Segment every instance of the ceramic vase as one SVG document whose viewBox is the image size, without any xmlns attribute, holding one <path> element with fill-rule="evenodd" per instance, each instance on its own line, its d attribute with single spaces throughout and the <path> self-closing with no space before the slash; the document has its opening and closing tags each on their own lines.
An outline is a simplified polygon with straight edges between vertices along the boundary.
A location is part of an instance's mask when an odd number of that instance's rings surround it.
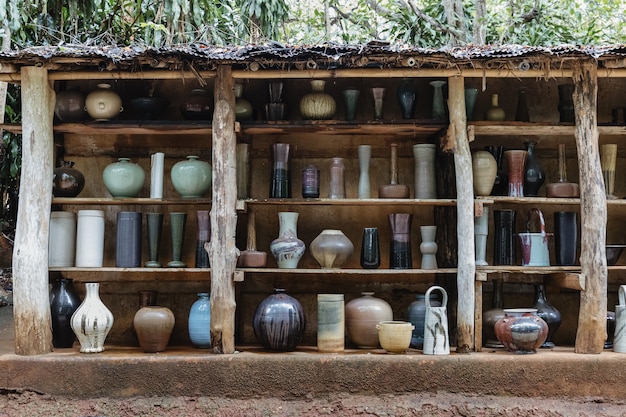
<svg viewBox="0 0 626 417">
<path fill-rule="evenodd" d="M 142 212 L 118 212 L 116 224 L 116 267 L 127 268 L 139 267 L 141 265 L 142 253 L 142 247 L 141 243 L 142 237 Z"/>
<path fill-rule="evenodd" d="M 542 284 L 537 284 L 535 287 L 535 302 L 532 307 L 537 310 L 535 314 L 546 322 L 548 326 L 548 334 L 546 340 L 541 344 L 541 348 L 553 348 L 555 345 L 552 339 L 554 334 L 561 324 L 562 319 L 559 310 L 549 303 L 546 298 L 545 289 Z"/>
<path fill-rule="evenodd" d="M 475 265 L 480 266 L 484 266 L 488 265 L 486 258 L 486 249 L 488 233 L 489 215 L 489 207 L 483 206 L 481 215 L 474 217 L 474 226 L 475 248 Z"/>
<path fill-rule="evenodd" d="M 517 104 L 515 117 L 515 121 L 526 122 L 530 122 L 530 119 L 528 107 L 526 99 L 526 88 L 521 88 L 518 93 L 518 100 Z"/>
<path fill-rule="evenodd" d="M 523 150 L 508 150 L 503 153 L 508 166 L 508 196 L 515 197 L 524 197 L 524 173 L 527 156 L 527 151 Z"/>
<path fill-rule="evenodd" d="M 475 105 L 478 93 L 478 88 L 466 88 L 464 89 L 466 116 L 466 120 L 470 121 L 474 120 L 474 115 Z"/>
<path fill-rule="evenodd" d="M 444 121 L 447 120 L 445 101 L 443 92 L 443 88 L 446 84 L 446 81 L 436 80 L 429 83 L 433 88 L 432 115 L 432 119 Z"/>
<path fill-rule="evenodd" d="M 304 119 L 315 120 L 323 120 L 330 119 L 334 116 L 336 109 L 336 103 L 334 99 L 331 95 L 324 92 L 325 82 L 324 80 L 314 80 L 310 81 L 312 92 L 303 96 L 300 101 L 300 113 Z"/>
<path fill-rule="evenodd" d="M 349 338 L 357 347 L 367 349 L 374 349 L 380 346 L 378 334 L 376 326 L 381 321 L 393 321 L 393 314 L 391 306 L 384 300 L 373 296 L 374 292 L 363 292 L 360 297 L 353 299 L 346 304 L 345 309 L 346 331 Z"/>
<path fill-rule="evenodd" d="M 504 121 L 506 117 L 506 113 L 499 105 L 499 98 L 498 94 L 491 94 L 491 106 L 487 110 L 485 114 L 485 120 L 490 121 Z"/>
<path fill-rule="evenodd" d="M 249 198 L 250 176 L 250 155 L 249 153 L 250 145 L 246 143 L 237 143 L 236 148 L 236 170 L 237 192 L 237 200 L 245 200 Z"/>
<path fill-rule="evenodd" d="M 499 210 L 494 210 L 494 265 L 516 265 L 516 250 L 514 236 L 515 238 L 515 220 L 516 214 L 515 210 L 507 209 L 503 209 Z"/>
<path fill-rule="evenodd" d="M 345 108 L 345 121 L 354 121 L 356 118 L 356 111 L 360 94 L 360 90 L 349 88 L 351 89 L 346 89 L 341 92 L 344 98 Z"/>
<path fill-rule="evenodd" d="M 147 236 L 149 259 L 144 265 L 146 267 L 151 267 L 158 268 L 163 265 L 159 262 L 159 257 L 161 242 L 163 219 L 163 213 L 146 213 Z"/>
<path fill-rule="evenodd" d="M 76 253 L 76 217 L 74 213 L 62 211 L 54 211 L 50 213 L 49 233 L 48 238 L 49 239 L 48 262 L 48 267 L 73 267 Z"/>
<path fill-rule="evenodd" d="M 409 305 L 407 313 L 407 318 L 414 326 L 411 339 L 410 347 L 417 349 L 423 349 L 424 335 L 424 326 L 426 307 L 425 294 L 416 294 L 415 300 Z M 441 303 L 436 298 L 434 294 L 429 294 L 429 301 L 432 306 L 441 306 Z"/>
<path fill-rule="evenodd" d="M 273 163 L 271 176 L 269 198 L 291 198 L 291 181 L 290 158 L 291 145 L 286 143 L 276 143 L 272 145 L 272 151 Z"/>
<path fill-rule="evenodd" d="M 484 151 L 477 151 L 472 154 L 473 183 L 474 189 L 474 194 L 477 196 L 488 196 L 491 194 L 497 174 L 497 169 L 498 169 L 496 160 L 491 153 Z"/>
<path fill-rule="evenodd" d="M 436 178 L 435 167 L 436 145 L 432 144 L 418 144 L 413 145 L 414 165 L 414 197 L 417 199 L 437 199 Z"/>
<path fill-rule="evenodd" d="M 292 269 L 297 268 L 299 261 L 303 255 L 305 250 L 305 243 L 297 237 L 297 223 L 299 214 L 295 212 L 278 212 L 279 222 L 279 236 L 270 243 L 270 250 L 276 261 L 279 268 Z"/>
<path fill-rule="evenodd" d="M 269 296 L 260 302 L 255 311 L 253 319 L 253 328 L 255 336 L 265 349 L 272 351 L 293 351 L 297 346 L 304 336 L 306 324 L 306 317 L 301 303 L 295 298 L 286 294 L 284 289 L 276 289 L 274 294 Z"/>
<path fill-rule="evenodd" d="M 615 312 L 611 311 L 607 311 L 606 323 L 607 333 L 607 338 L 604 345 L 604 349 L 612 349 L 614 344 L 614 340 L 616 324 L 616 319 Z"/>
<path fill-rule="evenodd" d="M 384 101 L 386 92 L 386 88 L 382 87 L 374 87 L 369 89 L 370 91 L 373 103 L 374 109 L 374 119 L 381 120 L 384 118 L 383 109 L 384 111 Z"/>
<path fill-rule="evenodd" d="M 521 308 L 517 309 L 504 309 L 504 317 L 499 320 L 495 325 L 495 332 L 499 342 L 503 344 L 506 349 L 517 354 L 532 354 L 536 353 L 536 349 L 542 345 L 548 336 L 548 326 L 545 321 L 536 315 L 536 309 L 528 308 Z"/>
<path fill-rule="evenodd" d="M 412 253 L 410 234 L 412 218 L 412 214 L 408 213 L 396 213 L 388 215 L 391 231 L 390 254 L 390 269 L 408 269 L 412 268 Z"/>
<path fill-rule="evenodd" d="M 54 113 L 59 120 L 66 123 L 73 122 L 83 122 L 87 115 L 85 108 L 85 93 L 77 86 L 72 86 L 63 91 L 56 93 L 56 97 Z"/>
<path fill-rule="evenodd" d="M 208 292 L 202 292 L 197 294 L 198 299 L 192 304 L 188 319 L 188 330 L 191 343 L 198 348 L 211 348 L 211 328 L 210 324 L 211 320 L 210 295 Z"/>
<path fill-rule="evenodd" d="M 431 355 L 447 355 L 450 353 L 448 328 L 447 309 L 447 304 L 448 296 L 446 291 L 443 287 L 437 286 L 432 286 L 425 292 L 425 300 L 426 306 L 424 324 L 424 338 L 423 353 Z M 430 302 L 431 298 L 430 296 L 433 291 L 439 291 L 442 295 L 441 306 L 436 306 Z"/>
<path fill-rule="evenodd" d="M 85 179 L 83 174 L 77 169 L 73 167 L 75 162 L 69 161 L 62 161 L 62 165 L 54 169 L 53 174 L 53 195 L 56 197 L 77 197 L 83 189 L 85 184 Z"/>
<path fill-rule="evenodd" d="M 303 198 L 319 198 L 320 194 L 320 171 L 318 167 L 314 165 L 310 164 L 303 168 L 302 175 L 302 194 Z"/>
<path fill-rule="evenodd" d="M 569 212 L 555 212 L 554 214 L 555 256 L 557 265 L 571 266 L 576 265 L 577 256 L 578 237 L 577 212 L 567 211 Z"/>
<path fill-rule="evenodd" d="M 133 324 L 136 331 L 140 346 L 145 353 L 155 353 L 165 351 L 175 324 L 175 317 L 173 313 L 169 308 L 162 306 L 147 306 L 140 309 L 136 312 L 133 320 Z"/>
<path fill-rule="evenodd" d="M 483 313 L 483 340 L 487 348 L 502 348 L 505 346 L 497 340 L 495 330 L 495 325 L 500 319 L 504 317 L 504 308 L 502 292 L 502 281 L 496 278 L 493 282 L 492 304 L 491 308 Z"/>
<path fill-rule="evenodd" d="M 606 197 L 608 199 L 616 199 L 617 197 L 613 194 L 614 192 L 616 170 L 617 152 L 617 144 L 604 144 L 600 146 L 601 166 L 604 181 Z"/>
<path fill-rule="evenodd" d="M 353 244 L 345 235 L 341 230 L 325 229 L 310 243 L 310 249 L 311 253 L 315 259 L 320 265 L 322 269 L 326 269 L 341 268 L 352 254 L 354 250 Z"/>
<path fill-rule="evenodd" d="M 202 198 L 207 191 L 212 187 L 212 167 L 208 162 L 202 161 L 195 155 L 189 155 L 186 160 L 178 162 L 172 166 L 170 174 L 172 185 L 177 192 L 183 199 L 198 198 Z"/>
<path fill-rule="evenodd" d="M 345 169 L 344 158 L 334 157 L 332 160 L 329 171 L 329 199 L 341 199 L 346 198 Z"/>
<path fill-rule="evenodd" d="M 518 233 L 521 248 L 522 258 L 522 266 L 550 266 L 549 245 L 548 241 L 552 234 L 546 232 L 545 220 L 542 212 L 537 208 L 533 208 L 529 210 L 526 219 L 526 231 Z M 538 220 L 539 232 L 530 232 L 531 216 L 535 213 Z"/>
<path fill-rule="evenodd" d="M 360 256 L 360 264 L 363 269 L 377 269 L 380 265 L 380 250 L 378 228 L 370 228 L 363 228 L 361 251 Z"/>
<path fill-rule="evenodd" d="M 99 294 L 99 283 L 85 283 L 86 295 L 84 300 L 72 316 L 71 321 L 71 326 L 80 343 L 80 352 L 85 353 L 95 353 L 104 351 L 104 342 L 113 324 L 114 320 L 113 314 L 104 304 L 101 300 Z"/>
<path fill-rule="evenodd" d="M 209 268 L 210 264 L 208 254 L 205 248 L 205 244 L 209 242 L 211 233 L 210 220 L 210 210 L 199 210 L 196 212 L 197 220 L 197 233 L 196 240 L 195 263 L 195 268 Z"/>
<path fill-rule="evenodd" d="M 187 218 L 187 214 L 183 212 L 171 212 L 170 216 L 171 248 L 172 246 L 172 260 L 166 265 L 171 268 L 182 268 L 186 267 L 186 263 L 182 261 L 183 248 L 186 222 Z"/>
<path fill-rule="evenodd" d="M 145 172 L 139 165 L 130 162 L 130 158 L 118 158 L 118 161 L 108 165 L 103 171 L 103 182 L 108 192 L 114 197 L 125 197 L 130 198 L 138 196 L 143 187 L 145 179 Z"/>
<path fill-rule="evenodd" d="M 410 78 L 403 78 L 400 83 L 397 89 L 397 97 L 403 119 L 410 119 L 414 118 L 415 111 L 418 95 L 417 90 L 414 85 Z"/>
<path fill-rule="evenodd" d="M 76 237 L 76 246 L 75 267 L 102 267 L 104 255 L 104 242 L 105 226 L 104 211 L 100 210 L 79 210 L 77 218 Z"/>
<path fill-rule="evenodd" d="M 358 199 L 367 199 L 371 197 L 371 192 L 369 171 L 371 156 L 371 145 L 359 145 L 357 149 L 358 158 L 359 162 L 359 171 L 358 194 Z"/>
<path fill-rule="evenodd" d="M 90 117 L 97 121 L 107 121 L 116 117 L 123 111 L 122 101 L 118 93 L 112 90 L 112 86 L 110 84 L 102 83 L 97 85 L 97 89 L 87 94 L 85 101 L 85 108 Z"/>
<path fill-rule="evenodd" d="M 376 326 L 377 331 L 378 329 L 379 342 L 381 346 L 387 353 L 394 354 L 398 354 L 405 353 L 410 345 L 412 332 L 415 326 L 412 323 L 403 321 L 381 321 Z"/>
<path fill-rule="evenodd" d="M 50 302 L 53 348 L 68 348 L 72 347 L 76 337 L 71 327 L 71 317 L 80 305 L 81 301 L 73 285 L 73 280 L 66 278 L 57 278 L 53 283 L 50 294 Z"/>
<path fill-rule="evenodd" d="M 184 119 L 191 120 L 211 120 L 211 105 L 213 101 L 213 97 L 204 89 L 199 88 L 197 89 L 193 89 L 183 100 L 180 105 L 180 111 Z"/>
<path fill-rule="evenodd" d="M 572 123 L 575 122 L 575 114 L 574 109 L 573 98 L 574 84 L 562 84 L 557 87 L 558 91 L 559 100 L 558 109 L 560 116 L 560 122 Z"/>
<path fill-rule="evenodd" d="M 524 171 L 524 191 L 523 189 L 524 196 L 537 196 L 541 187 L 545 181 L 545 172 L 538 160 L 535 151 L 536 142 L 524 142 L 527 149 L 527 156 Z"/>
<path fill-rule="evenodd" d="M 237 121 L 243 121 L 250 120 L 253 115 L 253 108 L 250 102 L 243 97 L 243 84 L 235 83 L 234 87 L 235 97 L 235 117 Z"/>
<path fill-rule="evenodd" d="M 152 96 L 145 96 L 143 97 L 137 97 L 132 99 L 131 102 L 132 106 L 139 115 L 142 120 L 153 120 L 162 118 L 162 117 L 168 108 L 169 104 L 169 100 L 165 98 Z"/>
<path fill-rule="evenodd" d="M 330 353 L 344 352 L 345 338 L 345 317 L 344 294 L 317 294 L 317 348 L 319 352 Z"/>
<path fill-rule="evenodd" d="M 504 146 L 487 146 L 485 149 L 493 155 L 496 161 L 497 165 L 497 172 L 496 176 L 492 190 L 491 195 L 502 196 L 508 195 L 508 175 L 502 164 L 503 160 Z"/>
<path fill-rule="evenodd" d="M 421 261 L 421 269 L 438 269 L 436 255 L 438 247 L 437 243 L 435 242 L 436 232 L 436 226 L 420 226 L 420 231 L 422 240 L 419 247 L 422 256 Z"/>
</svg>

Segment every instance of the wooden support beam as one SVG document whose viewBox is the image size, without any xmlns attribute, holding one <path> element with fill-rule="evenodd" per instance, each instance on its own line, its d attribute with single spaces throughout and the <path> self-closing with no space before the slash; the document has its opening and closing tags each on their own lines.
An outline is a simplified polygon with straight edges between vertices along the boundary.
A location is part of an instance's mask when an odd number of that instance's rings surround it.
<svg viewBox="0 0 626 417">
<path fill-rule="evenodd" d="M 467 134 L 464 91 L 464 79 L 460 77 L 449 77 L 449 94 L 448 105 L 450 117 L 450 125 L 455 136 L 454 141 L 454 155 L 457 198 L 457 215 L 458 257 L 457 290 L 459 295 L 457 317 L 457 352 L 465 353 L 475 349 L 475 313 L 474 309 L 475 289 L 474 207 L 472 160 Z"/>
<path fill-rule="evenodd" d="M 574 289 L 572 290 L 585 291 L 585 275 L 581 273 L 565 272 L 560 273 L 549 274 L 546 278 L 547 290 L 550 291 L 554 290 L 557 291 L 561 288 Z"/>
<path fill-rule="evenodd" d="M 50 310 L 48 264 L 48 237 L 52 195 L 51 181 L 53 173 L 53 114 L 55 103 L 55 94 L 48 81 L 46 68 L 24 67 L 22 71 L 22 118 L 23 128 L 20 197 L 13 260 L 13 281 L 15 340 L 15 352 L 19 355 L 36 355 L 52 352 L 51 314 Z"/>
<path fill-rule="evenodd" d="M 607 284 L 608 275 L 605 250 L 606 236 L 607 210 L 604 184 L 600 161 L 597 120 L 597 68 L 594 61 L 581 61 L 577 63 L 574 75 L 575 85 L 573 96 L 576 123 L 575 134 L 577 148 L 580 184 L 581 218 L 581 271 L 585 278 L 585 290 L 581 291 L 578 327 L 575 344 L 575 352 L 580 353 L 602 353 L 606 338 Z"/>
<path fill-rule="evenodd" d="M 483 299 L 482 295 L 483 291 L 483 280 L 478 279 L 478 276 L 475 282 L 475 309 L 474 313 L 475 319 L 475 327 L 474 331 L 475 337 L 474 347 L 475 351 L 482 351 L 482 341 L 483 303 Z"/>
<path fill-rule="evenodd" d="M 212 126 L 213 136 L 212 155 L 213 177 L 213 198 L 211 212 L 211 239 L 208 252 L 212 269 L 211 284 L 211 338 L 212 348 L 215 353 L 235 353 L 235 314 L 236 308 L 234 280 L 236 264 L 239 253 L 235 243 L 237 217 L 236 212 L 237 199 L 236 166 L 235 104 L 234 85 L 230 66 L 223 65 L 218 68 L 215 86 L 215 108 Z"/>
</svg>

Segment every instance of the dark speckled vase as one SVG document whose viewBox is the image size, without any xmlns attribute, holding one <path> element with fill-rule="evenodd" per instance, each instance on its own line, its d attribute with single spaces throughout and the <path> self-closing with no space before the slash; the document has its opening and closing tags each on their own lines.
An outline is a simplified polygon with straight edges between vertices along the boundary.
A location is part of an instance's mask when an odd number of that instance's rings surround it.
<svg viewBox="0 0 626 417">
<path fill-rule="evenodd" d="M 286 294 L 284 289 L 276 289 L 274 294 L 266 298 L 258 305 L 254 315 L 253 324 L 254 333 L 256 337 L 265 349 L 272 351 L 293 351 L 304 336 L 306 321 L 305 314 L 302 306 L 298 300 Z"/>
</svg>

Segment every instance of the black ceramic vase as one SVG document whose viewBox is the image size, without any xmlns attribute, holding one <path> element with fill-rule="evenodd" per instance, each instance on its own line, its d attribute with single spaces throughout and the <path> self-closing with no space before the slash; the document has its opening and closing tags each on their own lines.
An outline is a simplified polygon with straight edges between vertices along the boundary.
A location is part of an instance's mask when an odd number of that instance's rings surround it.
<svg viewBox="0 0 626 417">
<path fill-rule="evenodd" d="M 256 309 L 253 320 L 253 328 L 255 336 L 265 349 L 272 351 L 293 351 L 304 336 L 306 321 L 305 314 L 302 306 L 298 300 L 286 294 L 284 289 L 276 289 L 274 294 L 269 296 L 260 302 Z"/>
<path fill-rule="evenodd" d="M 515 230 L 515 210 L 508 210 L 494 210 L 494 265 L 515 265 L 515 242 L 514 238 Z"/>
<path fill-rule="evenodd" d="M 552 348 L 556 345 L 552 341 L 552 337 L 561 324 L 561 315 L 559 311 L 547 301 L 543 284 L 537 284 L 535 287 L 535 303 L 532 307 L 537 309 L 536 315 L 543 319 L 548 325 L 548 335 L 546 340 L 541 346 L 541 348 Z"/>
<path fill-rule="evenodd" d="M 540 188 L 545 181 L 545 173 L 536 156 L 535 149 L 536 142 L 527 142 L 525 143 L 527 150 L 527 157 L 524 172 L 524 183 L 523 188 L 524 196 L 537 196 Z"/>
<path fill-rule="evenodd" d="M 577 243 L 578 240 L 577 235 L 577 212 L 554 212 L 554 219 L 555 240 L 556 258 L 556 262 L 558 265 L 569 266 L 576 265 Z"/>
<path fill-rule="evenodd" d="M 401 111 L 403 119 L 412 119 L 414 116 L 417 98 L 417 91 L 409 78 L 404 78 L 401 82 L 397 90 L 397 97 L 398 101 Z"/>
<path fill-rule="evenodd" d="M 360 264 L 363 269 L 377 269 L 380 265 L 380 253 L 378 229 L 376 228 L 364 228 L 363 230 L 361 251 L 360 258 Z"/>
<path fill-rule="evenodd" d="M 487 146 L 485 149 L 493 155 L 496 160 L 497 164 L 497 173 L 492 190 L 491 195 L 498 196 L 504 196 L 508 195 L 508 175 L 502 164 L 503 158 L 504 146 Z"/>
<path fill-rule="evenodd" d="M 69 161 L 62 161 L 62 165 L 54 169 L 53 174 L 53 195 L 56 197 L 76 197 L 83 190 L 85 183 L 85 179 L 83 174 L 75 168 L 73 168 L 75 162 Z"/>
<path fill-rule="evenodd" d="M 75 340 L 75 335 L 70 324 L 72 316 L 81 303 L 80 299 L 74 288 L 72 279 L 62 278 L 58 278 L 53 283 L 50 295 L 53 342 L 54 348 L 68 348 L 72 347 Z"/>
</svg>

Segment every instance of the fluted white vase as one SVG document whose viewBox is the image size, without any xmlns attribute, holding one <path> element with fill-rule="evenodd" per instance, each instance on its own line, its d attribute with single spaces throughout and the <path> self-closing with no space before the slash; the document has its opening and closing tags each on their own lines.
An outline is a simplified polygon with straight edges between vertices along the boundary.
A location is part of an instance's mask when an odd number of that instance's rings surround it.
<svg viewBox="0 0 626 417">
<path fill-rule="evenodd" d="M 104 305 L 99 296 L 99 283 L 85 283 L 86 295 L 84 300 L 72 316 L 71 321 L 71 326 L 80 343 L 80 352 L 85 353 L 95 353 L 104 351 L 104 342 L 113 325 L 114 319 L 113 315 L 109 309 Z"/>
</svg>

